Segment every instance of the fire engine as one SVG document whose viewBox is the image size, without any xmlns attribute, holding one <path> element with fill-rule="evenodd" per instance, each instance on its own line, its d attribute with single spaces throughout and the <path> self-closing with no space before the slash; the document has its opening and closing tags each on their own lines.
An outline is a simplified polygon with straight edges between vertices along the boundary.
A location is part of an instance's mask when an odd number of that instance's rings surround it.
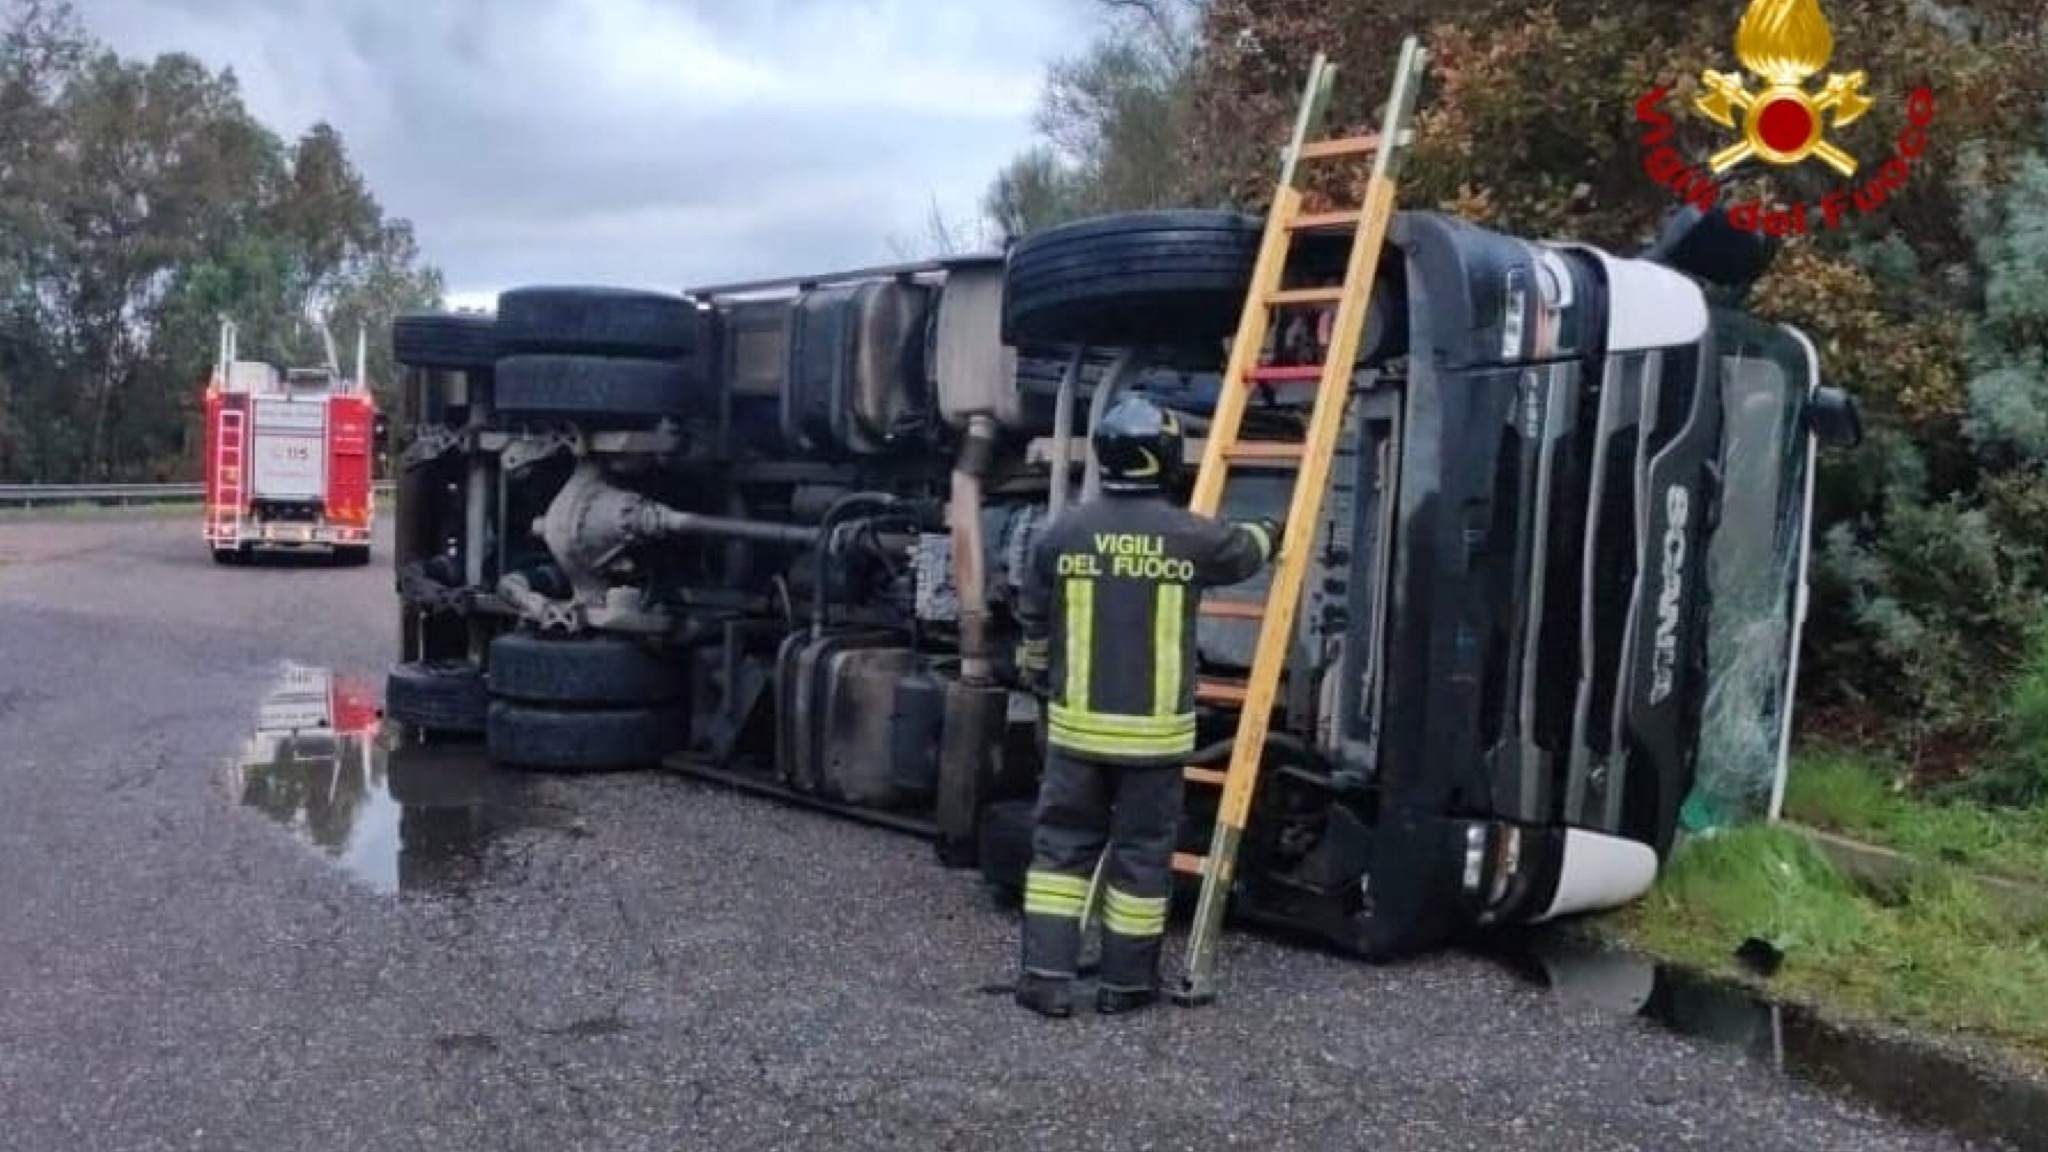
<svg viewBox="0 0 2048 1152">
<path fill-rule="evenodd" d="M 322 329 L 328 364 L 315 368 L 281 368 L 265 362 L 239 359 L 237 326 L 223 321 L 216 364 L 204 395 L 205 540 L 218 564 L 244 563 L 267 551 L 325 550 L 341 565 L 361 565 L 369 560 L 374 507 L 372 476 L 375 405 L 366 382 L 364 338 L 359 334 L 354 379 L 343 377 L 330 336 Z"/>
</svg>

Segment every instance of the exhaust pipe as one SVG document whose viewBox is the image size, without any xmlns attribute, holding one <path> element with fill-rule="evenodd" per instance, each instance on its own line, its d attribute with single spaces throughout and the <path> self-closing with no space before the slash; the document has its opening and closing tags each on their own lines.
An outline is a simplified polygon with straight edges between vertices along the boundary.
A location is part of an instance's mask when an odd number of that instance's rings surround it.
<svg viewBox="0 0 2048 1152">
<path fill-rule="evenodd" d="M 986 414 L 972 416 L 952 477 L 952 497 L 949 509 L 953 558 L 953 573 L 960 606 L 960 647 L 962 680 L 971 685 L 986 685 L 994 682 L 989 604 L 985 578 L 985 541 L 982 527 L 983 481 L 993 461 L 998 432 L 995 418 Z"/>
</svg>

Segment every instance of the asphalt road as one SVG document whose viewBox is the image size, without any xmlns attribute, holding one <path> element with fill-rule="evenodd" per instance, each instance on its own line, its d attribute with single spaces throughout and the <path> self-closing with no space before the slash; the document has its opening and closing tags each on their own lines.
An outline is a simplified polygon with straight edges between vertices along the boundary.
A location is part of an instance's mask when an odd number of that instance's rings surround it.
<svg viewBox="0 0 2048 1152">
<path fill-rule="evenodd" d="M 1663 1033 L 1638 1020 L 1568 1006 L 1484 959 L 1455 955 L 1380 970 L 1272 941 L 1234 936 L 1224 951 L 1225 999 L 1206 1011 L 1161 1010 L 1133 1020 L 1038 1021 L 985 988 L 1010 979 L 1016 927 L 967 874 L 940 870 L 921 843 L 661 775 L 516 782 L 518 818 L 483 839 L 457 882 L 391 895 L 347 873 L 282 825 L 241 804 L 227 766 L 248 736 L 253 710 L 284 659 L 375 677 L 396 650 L 386 570 L 216 569 L 182 520 L 0 525 L 0 1149 L 638 1149 L 861 1148 L 1858 1149 L 1959 1148 L 1758 1068 L 1729 1050 Z"/>
</svg>

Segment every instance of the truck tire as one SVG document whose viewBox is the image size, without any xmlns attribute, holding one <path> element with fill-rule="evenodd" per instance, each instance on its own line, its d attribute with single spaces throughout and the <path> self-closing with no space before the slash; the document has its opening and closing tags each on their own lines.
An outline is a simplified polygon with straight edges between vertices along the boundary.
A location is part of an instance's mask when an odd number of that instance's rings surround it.
<svg viewBox="0 0 2048 1152">
<path fill-rule="evenodd" d="M 1190 346 L 1221 340 L 1236 330 L 1263 232 L 1258 218 L 1230 212 L 1180 211 L 1135 213 L 1103 217 L 1048 230 L 1020 241 L 1010 254 L 1005 283 L 1004 334 L 1008 343 Z"/>
<path fill-rule="evenodd" d="M 486 743 L 492 761 L 514 767 L 560 771 L 611 771 L 655 767 L 663 756 L 682 747 L 687 727 L 683 710 L 679 707 L 561 711 L 531 707 L 500 700 L 489 705 Z"/>
<path fill-rule="evenodd" d="M 550 353 L 665 359 L 685 357 L 706 346 L 704 317 L 693 303 L 677 296 L 635 290 L 583 287 L 530 287 L 504 292 L 498 299 L 499 334 L 505 354 Z"/>
<path fill-rule="evenodd" d="M 404 726 L 433 733 L 473 735 L 483 733 L 489 700 L 481 673 L 465 661 L 400 663 L 386 677 L 385 716 Z"/>
<path fill-rule="evenodd" d="M 513 632 L 491 641 L 488 684 L 492 697 L 548 705 L 611 707 L 662 704 L 681 699 L 685 688 L 682 670 L 635 641 L 607 634 L 558 639 Z"/>
<path fill-rule="evenodd" d="M 359 567 L 368 565 L 371 558 L 371 548 L 365 544 L 356 546 L 338 546 L 334 548 L 332 558 L 335 565 L 342 567 Z"/>
<path fill-rule="evenodd" d="M 1020 901 L 1031 859 L 1035 806 L 1032 801 L 1001 801 L 984 806 L 977 822 L 977 862 L 984 880 L 999 902 L 1011 905 Z"/>
<path fill-rule="evenodd" d="M 692 362 L 551 355 L 521 355 L 500 360 L 496 372 L 496 410 L 503 416 L 562 417 L 585 421 L 621 420 L 645 421 L 684 416 L 715 408 L 715 400 L 699 366 Z"/>
<path fill-rule="evenodd" d="M 412 312 L 391 322 L 391 358 L 408 368 L 429 368 L 452 372 L 488 372 L 498 361 L 498 321 L 488 316 L 472 316 L 457 312 Z"/>
</svg>

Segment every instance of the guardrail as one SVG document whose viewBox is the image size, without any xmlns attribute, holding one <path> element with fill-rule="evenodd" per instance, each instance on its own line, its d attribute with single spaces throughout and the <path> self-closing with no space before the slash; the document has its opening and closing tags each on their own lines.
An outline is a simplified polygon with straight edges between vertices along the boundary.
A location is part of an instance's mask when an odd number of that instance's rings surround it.
<svg viewBox="0 0 2048 1152">
<path fill-rule="evenodd" d="M 198 503 L 204 496 L 204 484 L 194 482 L 154 484 L 54 484 L 42 485 L 0 484 L 0 507 L 29 507 L 70 504 L 126 505 L 187 502 Z M 394 489 L 391 481 L 379 481 L 373 486 L 377 495 L 387 495 Z"/>
</svg>

